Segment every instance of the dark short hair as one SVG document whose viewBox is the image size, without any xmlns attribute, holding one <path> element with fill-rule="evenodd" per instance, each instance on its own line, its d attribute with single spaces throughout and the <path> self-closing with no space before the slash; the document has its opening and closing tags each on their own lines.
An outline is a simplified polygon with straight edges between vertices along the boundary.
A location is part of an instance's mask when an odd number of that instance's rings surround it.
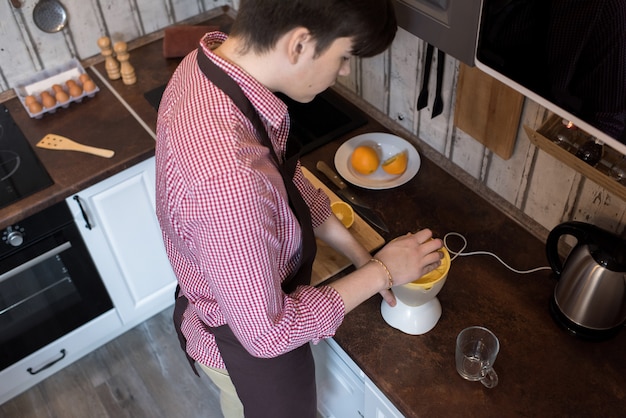
<svg viewBox="0 0 626 418">
<path fill-rule="evenodd" d="M 241 0 L 237 15 L 231 31 L 232 35 L 244 38 L 247 48 L 260 52 L 266 52 L 271 49 L 282 35 L 297 27 L 306 27 L 316 41 L 316 56 L 325 51 L 335 39 L 342 37 L 353 38 L 352 54 L 361 57 L 369 57 L 379 54 L 389 47 L 395 36 L 397 25 L 393 0 Z"/>
</svg>

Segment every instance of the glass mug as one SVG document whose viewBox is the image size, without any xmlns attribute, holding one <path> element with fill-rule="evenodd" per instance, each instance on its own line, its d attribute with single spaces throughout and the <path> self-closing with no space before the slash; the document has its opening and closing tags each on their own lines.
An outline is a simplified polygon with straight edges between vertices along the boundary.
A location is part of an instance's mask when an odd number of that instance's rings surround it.
<svg viewBox="0 0 626 418">
<path fill-rule="evenodd" d="M 476 326 L 472 326 L 461 331 L 457 337 L 455 357 L 456 357 L 456 369 L 460 376 L 469 381 L 479 381 L 488 388 L 494 388 L 498 383 L 498 377 L 493 367 L 495 361 L 499 350 L 499 340 L 493 333 L 484 327 Z"/>
</svg>

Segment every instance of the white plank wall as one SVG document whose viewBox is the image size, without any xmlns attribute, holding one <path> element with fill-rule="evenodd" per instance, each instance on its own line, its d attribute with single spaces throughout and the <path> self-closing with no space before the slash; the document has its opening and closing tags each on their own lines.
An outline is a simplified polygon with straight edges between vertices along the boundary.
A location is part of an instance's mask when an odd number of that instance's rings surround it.
<svg viewBox="0 0 626 418">
<path fill-rule="evenodd" d="M 479 183 L 548 230 L 565 220 L 579 220 L 593 223 L 618 233 L 626 233 L 626 203 L 531 144 L 520 126 L 514 154 L 509 160 L 504 161 L 453 125 L 455 92 L 458 75 L 458 61 L 446 56 L 443 88 L 444 110 L 438 117 L 431 118 L 435 87 L 435 62 L 431 70 L 429 106 L 419 112 L 415 108 L 421 84 L 425 51 L 425 43 L 400 28 L 397 37 L 389 51 L 377 57 L 353 61 L 352 74 L 339 82 L 388 116 L 391 121 L 409 132 L 466 172 Z M 99 54 L 96 39 L 105 35 L 116 41 L 129 41 L 222 5 L 238 6 L 238 0 L 62 0 L 70 15 L 67 29 L 55 34 L 44 33 L 35 26 L 32 19 L 32 11 L 38 0 L 22 0 L 23 7 L 15 10 L 7 0 L 0 2 L 0 91 L 9 90 L 20 81 L 44 69 L 59 65 L 74 57 L 83 59 Z M 527 99 L 523 108 L 522 123 L 537 128 L 546 116 L 546 110 Z"/>
<path fill-rule="evenodd" d="M 108 36 L 114 41 L 129 41 L 222 5 L 232 5 L 232 0 L 61 0 L 68 13 L 68 27 L 60 32 L 52 34 L 46 33 L 37 28 L 32 19 L 33 9 L 39 0 L 21 0 L 23 6 L 16 10 L 9 1 L 0 1 L 0 91 L 8 90 L 24 79 L 46 68 L 52 68 L 62 64 L 74 57 L 82 60 L 100 53 L 96 40 L 102 36 Z"/>
</svg>

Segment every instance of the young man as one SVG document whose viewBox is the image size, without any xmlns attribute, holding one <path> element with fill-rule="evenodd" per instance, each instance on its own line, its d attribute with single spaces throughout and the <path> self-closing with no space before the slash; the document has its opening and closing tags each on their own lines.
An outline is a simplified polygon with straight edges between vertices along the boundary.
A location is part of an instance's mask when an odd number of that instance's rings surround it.
<svg viewBox="0 0 626 418">
<path fill-rule="evenodd" d="M 346 313 L 379 291 L 388 303 L 396 303 L 389 287 L 412 281 L 439 265 L 441 240 L 433 239 L 428 229 L 401 237 L 382 248 L 373 259 L 331 213 L 327 196 L 304 179 L 298 160 L 284 161 L 289 122 L 286 105 L 273 94 L 278 91 L 300 102 L 307 102 L 334 83 L 338 76 L 348 74 L 351 56 L 373 56 L 387 48 L 395 35 L 396 24 L 392 0 L 242 0 L 231 34 L 209 33 L 202 39 L 200 48 L 185 58 L 170 81 L 160 104 L 157 132 L 157 213 L 163 233 L 166 249 L 180 285 L 175 316 L 186 352 L 220 388 L 223 413 L 227 417 L 316 417 L 314 369 L 309 343 L 333 336 Z M 315 236 L 347 256 L 359 269 L 327 286 L 310 287 L 311 264 L 315 254 Z"/>
</svg>

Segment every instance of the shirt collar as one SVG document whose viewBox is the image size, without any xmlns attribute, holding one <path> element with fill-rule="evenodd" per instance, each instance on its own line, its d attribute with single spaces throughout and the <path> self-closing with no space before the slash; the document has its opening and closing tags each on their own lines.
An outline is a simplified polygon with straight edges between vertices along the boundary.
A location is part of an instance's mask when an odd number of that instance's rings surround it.
<svg viewBox="0 0 626 418">
<path fill-rule="evenodd" d="M 219 67 L 235 80 L 259 114 L 261 118 L 266 120 L 272 128 L 278 128 L 284 123 L 288 112 L 286 104 L 262 84 L 240 67 L 232 63 L 221 58 L 213 52 L 213 48 L 227 39 L 227 35 L 221 32 L 209 32 L 203 37 L 200 44 L 205 54 Z"/>
</svg>

